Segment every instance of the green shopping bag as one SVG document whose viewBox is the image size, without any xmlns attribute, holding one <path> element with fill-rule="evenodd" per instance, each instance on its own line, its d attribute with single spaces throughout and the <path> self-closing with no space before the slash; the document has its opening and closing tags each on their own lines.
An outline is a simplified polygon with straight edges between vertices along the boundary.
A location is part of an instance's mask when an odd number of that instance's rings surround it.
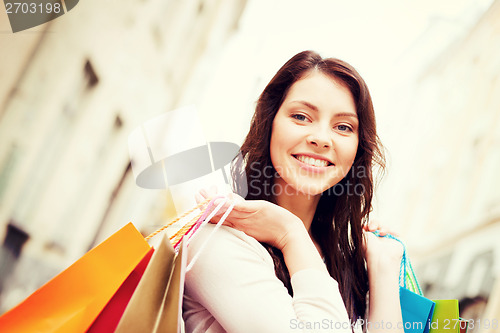
<svg viewBox="0 0 500 333">
<path fill-rule="evenodd" d="M 430 333 L 463 333 L 467 332 L 468 325 L 467 321 L 459 317 L 459 311 L 458 300 L 433 300 L 436 304 L 434 314 L 430 323 Z"/>
</svg>

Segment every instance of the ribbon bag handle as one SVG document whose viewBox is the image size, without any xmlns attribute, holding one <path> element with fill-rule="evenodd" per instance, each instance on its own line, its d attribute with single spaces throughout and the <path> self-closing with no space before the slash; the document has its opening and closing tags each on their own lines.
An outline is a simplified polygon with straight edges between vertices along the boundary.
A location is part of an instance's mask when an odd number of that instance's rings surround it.
<svg viewBox="0 0 500 333">
<path fill-rule="evenodd" d="M 198 229 L 205 226 L 217 213 L 229 199 L 223 196 L 218 196 L 212 199 L 208 199 L 200 203 L 196 206 L 162 227 L 150 234 L 144 239 L 149 240 L 169 227 L 191 214 L 196 210 L 206 205 L 207 206 L 203 208 L 201 213 L 188 222 L 177 232 L 169 239 L 173 243 L 175 251 L 178 251 L 182 240 L 186 237 L 186 245 L 188 245 L 197 234 Z M 186 268 L 186 272 L 190 270 L 215 232 L 219 229 L 235 206 L 235 201 L 233 201 L 218 222 L 213 230 L 205 240 Z M 223 199 L 209 214 L 208 213 L 217 199 Z"/>
<path fill-rule="evenodd" d="M 148 241 L 155 236 L 184 218 L 194 212 L 195 210 L 200 208 L 209 203 L 210 199 L 208 199 L 204 201 L 199 203 L 199 204 L 188 211 L 185 212 L 170 222 L 164 225 L 146 237 L 145 238 L 146 241 Z M 202 212 L 199 216 L 195 217 L 195 219 L 196 219 L 204 213 Z"/>
<path fill-rule="evenodd" d="M 403 247 L 403 254 L 401 262 L 399 278 L 399 285 L 412 291 L 422 296 L 424 295 L 419 284 L 412 266 L 407 254 L 407 250 L 405 245 L 403 241 L 396 237 L 390 234 L 385 234 L 387 235 L 382 236 L 378 230 L 372 232 L 376 235 L 376 236 L 386 238 L 392 239 L 398 241 Z"/>
<path fill-rule="evenodd" d="M 235 206 L 235 201 L 232 201 L 230 205 L 218 222 L 214 228 L 214 229 L 205 240 L 186 268 L 186 272 L 190 270 L 203 251 L 210 239 L 219 228 L 223 224 L 227 217 Z M 203 222 L 201 226 L 202 227 L 206 225 L 221 207 L 225 204 L 228 199 L 226 197 L 209 216 Z M 197 235 L 196 233 L 188 240 L 190 241 Z"/>
</svg>

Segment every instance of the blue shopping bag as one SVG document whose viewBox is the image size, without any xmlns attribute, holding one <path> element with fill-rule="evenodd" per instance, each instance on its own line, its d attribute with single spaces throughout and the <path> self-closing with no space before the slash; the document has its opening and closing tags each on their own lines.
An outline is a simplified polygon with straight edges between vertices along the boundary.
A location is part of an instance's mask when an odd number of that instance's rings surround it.
<svg viewBox="0 0 500 333">
<path fill-rule="evenodd" d="M 432 317 L 436 303 L 406 288 L 400 286 L 400 301 L 405 333 L 429 333 L 429 324 L 432 318 Z"/>
<path fill-rule="evenodd" d="M 404 249 L 401 264 L 399 280 L 399 286 L 400 302 L 405 333 L 429 333 L 430 324 L 435 308 L 435 302 L 424 297 L 410 262 L 407 256 L 406 248 L 402 241 L 395 237 L 389 234 L 382 236 L 376 231 L 374 232 L 377 236 L 390 238 L 398 241 L 402 244 Z"/>
</svg>

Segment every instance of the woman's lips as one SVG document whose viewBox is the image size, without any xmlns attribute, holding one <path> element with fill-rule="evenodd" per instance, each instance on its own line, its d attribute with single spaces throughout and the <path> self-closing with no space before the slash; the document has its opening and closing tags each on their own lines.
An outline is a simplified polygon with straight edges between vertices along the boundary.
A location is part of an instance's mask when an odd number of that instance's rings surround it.
<svg viewBox="0 0 500 333">
<path fill-rule="evenodd" d="M 334 166 L 334 164 L 324 159 L 320 159 L 305 155 L 292 155 L 298 163 L 301 168 L 307 170 L 305 171 L 314 172 L 325 172 L 330 167 Z"/>
<path fill-rule="evenodd" d="M 295 159 L 296 159 L 301 162 L 310 166 L 317 167 L 326 167 L 333 164 L 328 160 L 327 159 L 310 156 L 309 155 L 297 154 L 298 155 L 293 155 Z"/>
</svg>

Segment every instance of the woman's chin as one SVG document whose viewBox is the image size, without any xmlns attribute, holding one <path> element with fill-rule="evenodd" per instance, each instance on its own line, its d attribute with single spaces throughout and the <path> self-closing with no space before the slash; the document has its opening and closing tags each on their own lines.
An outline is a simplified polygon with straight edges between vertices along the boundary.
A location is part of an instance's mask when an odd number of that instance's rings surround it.
<svg viewBox="0 0 500 333">
<path fill-rule="evenodd" d="M 310 185 L 305 185 L 298 187 L 296 187 L 298 193 L 310 197 L 315 197 L 320 195 L 326 190 L 325 186 L 317 186 L 309 184 Z"/>
<path fill-rule="evenodd" d="M 325 191 L 332 187 L 334 182 L 323 179 L 301 178 L 299 179 L 291 177 L 287 179 L 285 178 L 279 178 L 275 180 L 273 188 L 273 195 L 278 196 L 282 195 L 291 196 L 300 195 L 298 196 L 315 197 L 321 195 Z"/>
</svg>

